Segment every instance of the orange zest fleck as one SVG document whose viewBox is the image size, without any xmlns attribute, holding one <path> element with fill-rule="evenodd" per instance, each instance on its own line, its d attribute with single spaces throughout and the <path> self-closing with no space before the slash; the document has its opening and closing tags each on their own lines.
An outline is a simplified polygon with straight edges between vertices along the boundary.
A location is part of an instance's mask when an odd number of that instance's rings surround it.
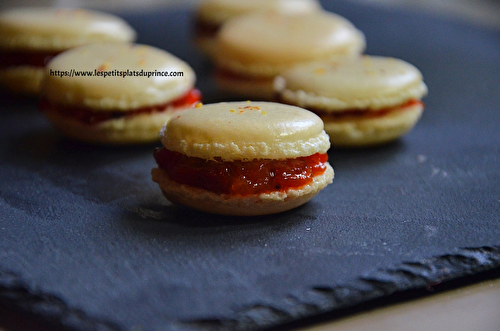
<svg viewBox="0 0 500 331">
<path fill-rule="evenodd" d="M 109 65 L 108 63 L 104 63 L 100 65 L 97 69 L 97 71 L 104 71 L 109 69 Z"/>
</svg>

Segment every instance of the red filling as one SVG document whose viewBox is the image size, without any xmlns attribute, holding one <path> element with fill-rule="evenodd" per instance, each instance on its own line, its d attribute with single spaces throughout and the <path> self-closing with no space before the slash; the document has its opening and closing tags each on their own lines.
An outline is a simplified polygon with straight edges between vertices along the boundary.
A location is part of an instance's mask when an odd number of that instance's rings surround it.
<svg viewBox="0 0 500 331">
<path fill-rule="evenodd" d="M 418 105 L 423 105 L 422 101 L 414 99 L 400 105 L 392 107 L 384 108 L 374 111 L 358 109 L 346 110 L 340 112 L 328 113 L 324 111 L 308 108 L 310 110 L 321 116 L 322 118 L 326 119 L 330 118 L 334 120 L 340 120 L 346 118 L 358 117 L 371 118 L 382 117 L 395 110 L 403 111 L 408 110 L 412 107 Z"/>
<path fill-rule="evenodd" d="M 292 159 L 278 160 L 263 159 L 250 161 L 235 161 L 207 160 L 200 158 L 187 156 L 180 153 L 171 151 L 164 148 L 154 150 L 154 157 L 159 167 L 167 172 L 170 179 L 178 183 L 200 188 L 219 194 L 246 195 L 267 193 L 286 190 L 292 188 L 297 189 L 312 182 L 313 177 L 324 173 L 329 155 L 317 153 L 307 157 L 301 157 Z"/>
<path fill-rule="evenodd" d="M 48 51 L 44 52 L 28 51 L 7 51 L 3 50 L 5 51 L 0 51 L 0 68 L 4 68 L 24 65 L 38 67 L 43 67 L 55 56 L 61 52 L 59 51 Z"/>
<path fill-rule="evenodd" d="M 351 118 L 357 118 L 361 117 L 366 118 L 375 118 L 384 116 L 391 112 L 395 110 L 400 110 L 402 111 L 407 110 L 414 106 L 419 105 L 424 106 L 422 100 L 412 99 L 400 105 L 392 107 L 384 108 L 375 111 L 364 109 L 348 109 L 337 112 L 328 112 L 324 110 L 311 107 L 307 107 L 305 108 L 315 113 L 325 120 L 339 120 Z M 279 94 L 274 97 L 276 102 L 293 105 L 292 103 L 285 101 Z"/>
<path fill-rule="evenodd" d="M 272 81 L 274 77 L 270 76 L 271 77 L 261 76 L 248 76 L 241 74 L 233 72 L 227 69 L 217 68 L 215 72 L 215 76 L 219 78 L 227 80 L 240 81 L 256 82 L 261 81 Z"/>
<path fill-rule="evenodd" d="M 170 108 L 184 109 L 196 105 L 201 99 L 201 95 L 200 91 L 196 89 L 189 90 L 189 92 L 177 99 L 164 104 L 159 105 L 142 107 L 124 112 L 125 111 L 113 111 L 97 112 L 85 107 L 73 107 L 57 105 L 51 103 L 46 99 L 42 98 L 39 103 L 39 106 L 42 111 L 49 111 L 54 110 L 63 114 L 66 116 L 71 116 L 79 121 L 89 125 L 96 124 L 112 119 L 134 116 L 140 114 L 147 114 L 164 111 Z"/>
</svg>

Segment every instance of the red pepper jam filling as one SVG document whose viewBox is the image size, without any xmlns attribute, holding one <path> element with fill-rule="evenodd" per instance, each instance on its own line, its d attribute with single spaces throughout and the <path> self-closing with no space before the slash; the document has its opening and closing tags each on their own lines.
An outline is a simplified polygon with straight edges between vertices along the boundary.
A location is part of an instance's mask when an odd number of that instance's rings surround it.
<svg viewBox="0 0 500 331">
<path fill-rule="evenodd" d="M 409 110 L 412 106 L 421 105 L 423 106 L 423 102 L 419 100 L 413 99 L 400 105 L 392 107 L 384 108 L 375 111 L 358 109 L 346 110 L 341 112 L 335 113 L 327 113 L 323 111 L 319 110 L 310 110 L 314 112 L 320 116 L 324 118 L 330 118 L 333 120 L 339 120 L 351 118 L 361 118 L 359 117 L 368 118 L 375 118 L 384 116 L 396 110 L 401 111 Z"/>
<path fill-rule="evenodd" d="M 195 89 L 191 89 L 189 92 L 177 99 L 164 104 L 152 106 L 147 106 L 124 112 L 125 111 L 112 111 L 96 112 L 84 107 L 74 107 L 54 105 L 46 99 L 42 98 L 39 103 L 39 106 L 42 111 L 46 111 L 55 110 L 67 116 L 71 116 L 79 121 L 89 125 L 97 124 L 109 120 L 124 117 L 129 117 L 141 114 L 149 114 L 164 111 L 170 108 L 173 109 L 185 109 L 193 106 L 200 102 L 201 98 L 201 94 L 199 90 Z"/>
<path fill-rule="evenodd" d="M 58 51 L 48 51 L 44 52 L 38 51 L 12 51 L 0 50 L 0 68 L 5 68 L 25 65 L 44 68 L 43 67 L 54 57 L 61 52 Z"/>
<path fill-rule="evenodd" d="M 364 118 L 375 118 L 384 116 L 395 110 L 405 111 L 410 109 L 411 107 L 419 105 L 424 106 L 423 101 L 415 99 L 411 99 L 406 102 L 400 105 L 392 107 L 384 108 L 375 111 L 364 109 L 348 109 L 337 112 L 329 112 L 319 109 L 312 107 L 304 107 L 307 109 L 315 113 L 321 117 L 325 120 L 329 119 L 334 121 L 338 120 L 363 117 Z M 293 104 L 288 102 L 286 102 L 279 94 L 274 97 L 276 102 L 287 104 Z"/>
<path fill-rule="evenodd" d="M 163 148 L 159 148 L 154 151 L 154 157 L 159 167 L 167 172 L 170 179 L 178 183 L 207 190 L 219 194 L 229 194 L 246 195 L 267 193 L 279 191 L 285 191 L 290 188 L 297 189 L 311 183 L 314 177 L 324 173 L 329 155 L 317 153 L 310 156 L 281 160 L 275 160 L 265 159 L 249 161 L 235 161 L 207 160 L 195 157 L 191 157 Z"/>
<path fill-rule="evenodd" d="M 260 76 L 250 76 L 233 72 L 228 69 L 218 68 L 216 68 L 215 72 L 215 76 L 221 79 L 234 81 L 247 82 L 253 82 L 260 81 L 262 82 L 271 81 L 275 78 L 274 77 Z"/>
</svg>

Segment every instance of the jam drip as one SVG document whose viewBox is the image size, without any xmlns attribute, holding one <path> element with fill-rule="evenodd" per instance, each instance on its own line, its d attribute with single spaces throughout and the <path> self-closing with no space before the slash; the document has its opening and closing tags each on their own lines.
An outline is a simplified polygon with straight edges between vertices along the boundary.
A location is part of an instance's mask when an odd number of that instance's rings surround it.
<svg viewBox="0 0 500 331">
<path fill-rule="evenodd" d="M 163 148 L 154 150 L 154 157 L 159 167 L 167 172 L 170 179 L 178 183 L 207 190 L 219 194 L 246 195 L 267 193 L 286 190 L 292 188 L 297 189 L 312 182 L 313 177 L 324 173 L 328 159 L 327 154 L 317 153 L 307 157 L 301 157 L 292 159 L 278 160 L 263 159 L 248 161 L 234 161 L 230 162 L 219 160 L 207 160 L 195 157 L 191 157 Z"/>
<path fill-rule="evenodd" d="M 84 107 L 74 107 L 55 105 L 45 99 L 41 99 L 39 103 L 39 108 L 43 111 L 50 111 L 54 109 L 66 116 L 70 116 L 85 124 L 91 125 L 100 123 L 108 120 L 133 116 L 140 114 L 149 114 L 166 110 L 169 108 L 174 108 L 182 109 L 191 107 L 197 104 L 201 99 L 201 93 L 197 89 L 193 89 L 178 99 L 164 104 L 152 106 L 143 107 L 128 111 L 110 111 L 96 112 Z"/>
</svg>

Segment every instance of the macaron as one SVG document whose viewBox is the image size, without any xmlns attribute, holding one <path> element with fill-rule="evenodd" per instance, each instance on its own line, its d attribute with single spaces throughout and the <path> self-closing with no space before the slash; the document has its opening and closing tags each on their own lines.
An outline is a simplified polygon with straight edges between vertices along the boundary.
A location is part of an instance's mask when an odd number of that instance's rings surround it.
<svg viewBox="0 0 500 331">
<path fill-rule="evenodd" d="M 270 100 L 273 94 L 273 79 L 282 72 L 297 64 L 310 62 L 315 60 L 339 58 L 358 56 L 365 48 L 365 37 L 353 24 L 344 17 L 324 11 L 304 15 L 284 15 L 271 12 L 250 14 L 238 17 L 224 24 L 217 36 L 217 52 L 212 56 L 216 66 L 215 80 L 221 90 L 237 96 L 252 99 Z"/>
<path fill-rule="evenodd" d="M 162 129 L 159 134 L 163 147 L 155 150 L 154 155 L 158 166 L 152 170 L 152 180 L 158 184 L 164 195 L 168 200 L 206 212 L 226 215 L 249 216 L 279 213 L 299 206 L 310 200 L 333 180 L 334 172 L 328 161 L 329 138 L 323 129 L 323 123 L 318 116 L 302 108 L 269 102 L 231 102 L 202 105 L 183 111 L 169 121 Z"/>
<path fill-rule="evenodd" d="M 88 43 L 109 41 L 128 42 L 135 40 L 136 33 L 133 28 L 122 19 L 114 15 L 100 12 L 80 9 L 42 8 L 15 8 L 0 12 L 0 85 L 5 89 L 14 93 L 29 94 L 37 94 L 39 90 L 44 71 L 44 67 L 51 58 L 68 49 Z"/>
<path fill-rule="evenodd" d="M 317 0 L 205 0 L 199 4 L 196 10 L 194 25 L 194 36 L 196 44 L 200 49 L 208 55 L 214 51 L 215 45 L 214 41 L 217 33 L 223 24 L 229 20 L 236 17 L 253 12 L 273 11 L 280 13 L 292 15 L 312 13 L 321 9 L 321 6 Z"/>
<path fill-rule="evenodd" d="M 275 81 L 276 101 L 303 107 L 318 114 L 324 122 L 326 131 L 329 135 L 333 147 L 357 147 L 381 144 L 397 139 L 411 130 L 416 124 L 423 113 L 424 105 L 421 100 L 428 92 L 427 86 L 423 81 L 422 73 L 413 65 L 403 60 L 388 57 L 372 56 L 364 56 L 359 58 L 340 62 L 318 62 L 297 66 L 282 73 Z"/>
<path fill-rule="evenodd" d="M 200 92 L 194 88 L 196 77 L 194 71 L 186 62 L 163 50 L 151 46 L 125 43 L 95 43 L 71 49 L 53 58 L 48 64 L 41 92 L 40 108 L 57 129 L 68 137 L 86 142 L 100 144 L 131 144 L 158 141 L 158 133 L 163 124 L 180 110 L 191 107 L 200 101 Z"/>
</svg>

